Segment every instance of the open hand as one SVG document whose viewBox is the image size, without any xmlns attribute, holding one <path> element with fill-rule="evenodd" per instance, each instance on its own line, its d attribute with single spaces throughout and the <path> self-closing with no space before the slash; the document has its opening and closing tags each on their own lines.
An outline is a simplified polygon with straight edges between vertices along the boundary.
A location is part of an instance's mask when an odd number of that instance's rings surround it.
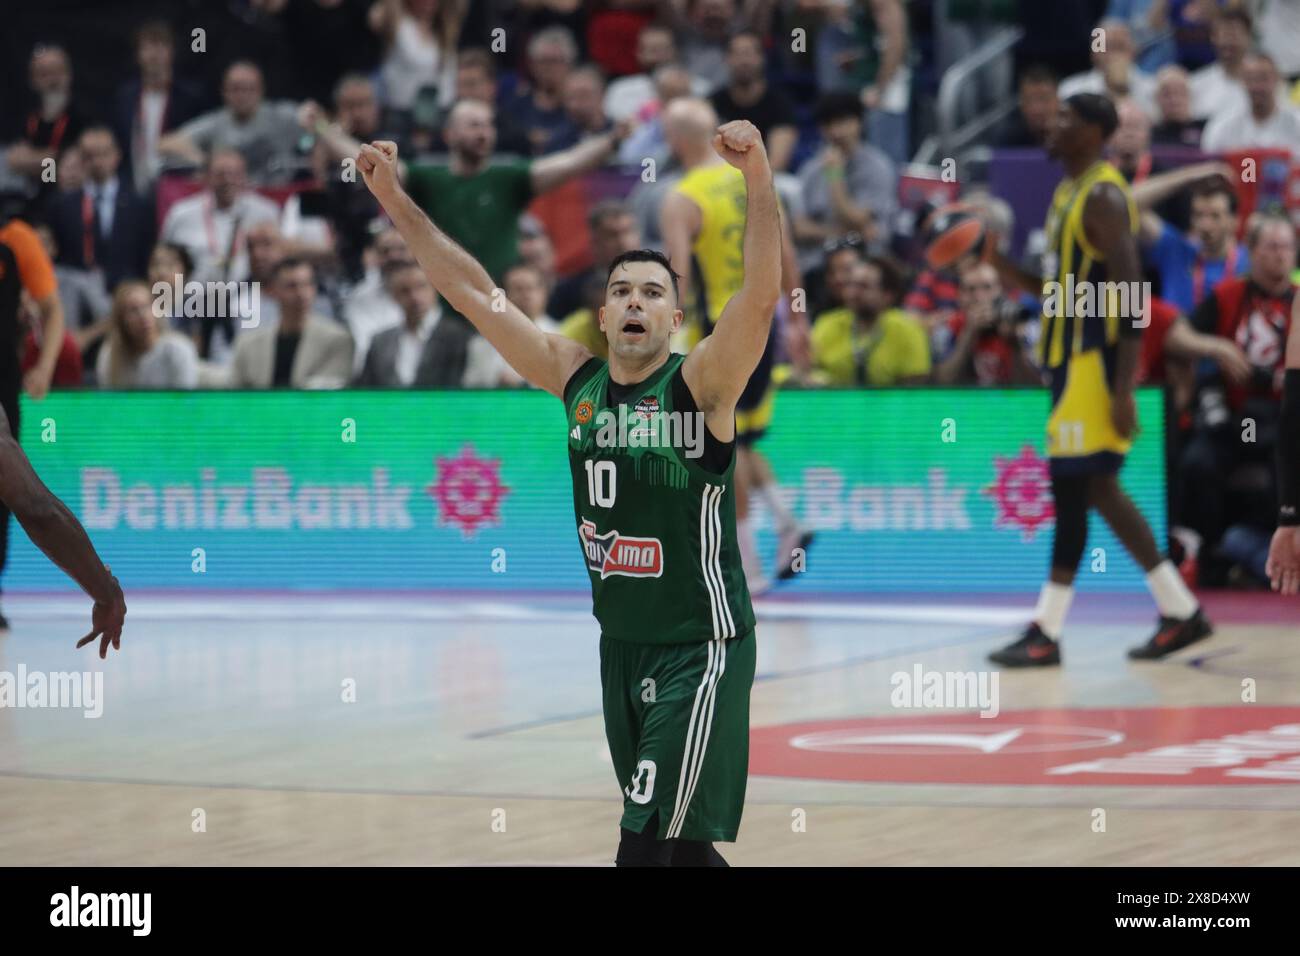
<svg viewBox="0 0 1300 956">
<path fill-rule="evenodd" d="M 1276 529 L 1272 539 L 1266 564 L 1266 573 L 1270 580 L 1273 589 L 1283 594 L 1295 594 L 1300 592 L 1300 526 L 1284 526 Z"/>
</svg>

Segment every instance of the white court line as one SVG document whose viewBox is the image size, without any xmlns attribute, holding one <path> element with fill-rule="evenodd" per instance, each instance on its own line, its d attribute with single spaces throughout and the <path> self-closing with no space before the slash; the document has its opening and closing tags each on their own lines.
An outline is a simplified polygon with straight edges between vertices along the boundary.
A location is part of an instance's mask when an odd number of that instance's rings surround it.
<svg viewBox="0 0 1300 956">
<path fill-rule="evenodd" d="M 438 597 L 386 597 L 373 599 L 324 595 L 296 596 L 248 595 L 219 598 L 147 595 L 129 600 L 128 620 L 210 619 L 215 620 L 312 620 L 423 621 L 478 620 L 552 622 L 594 622 L 589 609 L 547 607 L 520 602 Z M 782 602 L 759 600 L 754 603 L 758 620 L 798 620 L 921 623 L 952 625 L 1001 626 L 1021 623 L 1032 608 L 977 605 L 940 605 L 855 602 Z M 6 597 L 5 608 L 12 618 L 89 617 L 90 599 L 59 595 L 28 595 Z"/>
</svg>

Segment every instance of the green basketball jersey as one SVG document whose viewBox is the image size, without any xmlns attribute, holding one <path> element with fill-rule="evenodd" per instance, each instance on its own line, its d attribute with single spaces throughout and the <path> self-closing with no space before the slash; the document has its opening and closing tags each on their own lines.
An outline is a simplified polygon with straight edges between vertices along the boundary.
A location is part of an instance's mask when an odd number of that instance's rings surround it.
<svg viewBox="0 0 1300 956">
<path fill-rule="evenodd" d="M 608 364 L 593 358 L 576 373 L 566 389 L 566 411 L 577 530 L 592 585 L 594 614 L 607 638 L 645 644 L 675 644 L 742 636 L 754 627 L 754 616 L 742 570 L 735 526 L 733 477 L 735 452 L 723 474 L 708 473 L 697 461 L 704 442 L 703 414 L 674 411 L 672 382 L 685 357 L 677 353 L 636 388 L 625 404 L 610 405 Z"/>
</svg>

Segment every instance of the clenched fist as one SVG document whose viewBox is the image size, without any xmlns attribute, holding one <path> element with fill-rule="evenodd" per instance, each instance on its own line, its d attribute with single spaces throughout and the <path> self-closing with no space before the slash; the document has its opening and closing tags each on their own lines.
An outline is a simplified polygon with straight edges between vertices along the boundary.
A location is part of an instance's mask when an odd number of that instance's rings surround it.
<svg viewBox="0 0 1300 956">
<path fill-rule="evenodd" d="M 744 120 L 734 120 L 719 127 L 713 141 L 713 148 L 725 161 L 748 175 L 755 172 L 770 171 L 766 150 L 759 131 L 751 122 Z"/>
<path fill-rule="evenodd" d="M 377 141 L 370 144 L 362 144 L 356 160 L 357 166 L 367 187 L 381 202 L 401 191 L 396 144 L 390 141 Z"/>
</svg>

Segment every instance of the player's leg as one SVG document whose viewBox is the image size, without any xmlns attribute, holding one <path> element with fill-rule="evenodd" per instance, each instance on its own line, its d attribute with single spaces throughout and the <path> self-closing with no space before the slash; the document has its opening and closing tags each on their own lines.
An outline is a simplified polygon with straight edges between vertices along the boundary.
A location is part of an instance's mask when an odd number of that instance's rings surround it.
<svg viewBox="0 0 1300 956">
<path fill-rule="evenodd" d="M 617 780 L 623 789 L 625 804 L 634 778 L 638 787 L 644 786 L 644 774 L 639 772 L 637 756 L 640 739 L 641 716 L 637 704 L 637 686 L 632 683 L 641 670 L 644 653 L 641 646 L 612 640 L 603 636 L 599 642 L 602 689 L 602 705 L 607 742 Z M 657 838 L 657 819 L 629 821 L 625 818 L 620 827 L 620 840 L 615 859 L 615 866 L 668 866 L 672 848 Z"/>
<path fill-rule="evenodd" d="M 710 844 L 716 841 L 735 842 L 742 814 L 748 773 L 749 705 L 756 660 L 756 634 L 751 633 L 717 643 L 721 664 L 711 693 L 702 697 L 696 734 L 692 734 L 688 760 L 681 769 L 665 836 L 690 844 L 674 851 L 673 865 L 726 865 Z"/>
<path fill-rule="evenodd" d="M 1160 618 L 1156 631 L 1146 644 L 1130 649 L 1129 656 L 1136 659 L 1158 659 L 1212 634 L 1212 627 L 1172 562 L 1160 554 L 1150 527 L 1132 500 L 1121 486 L 1117 474 L 1092 475 L 1089 485 L 1089 500 L 1146 574 L 1146 581 L 1159 610 Z"/>
<path fill-rule="evenodd" d="M 1065 619 L 1073 598 L 1073 582 L 1086 545 L 1089 475 L 1068 473 L 1052 475 L 1051 488 L 1055 512 L 1055 521 L 1049 579 L 1042 587 L 1032 620 L 1018 640 L 988 656 L 991 661 L 1009 667 L 1048 666 L 1060 663 L 1060 641 Z"/>
</svg>

